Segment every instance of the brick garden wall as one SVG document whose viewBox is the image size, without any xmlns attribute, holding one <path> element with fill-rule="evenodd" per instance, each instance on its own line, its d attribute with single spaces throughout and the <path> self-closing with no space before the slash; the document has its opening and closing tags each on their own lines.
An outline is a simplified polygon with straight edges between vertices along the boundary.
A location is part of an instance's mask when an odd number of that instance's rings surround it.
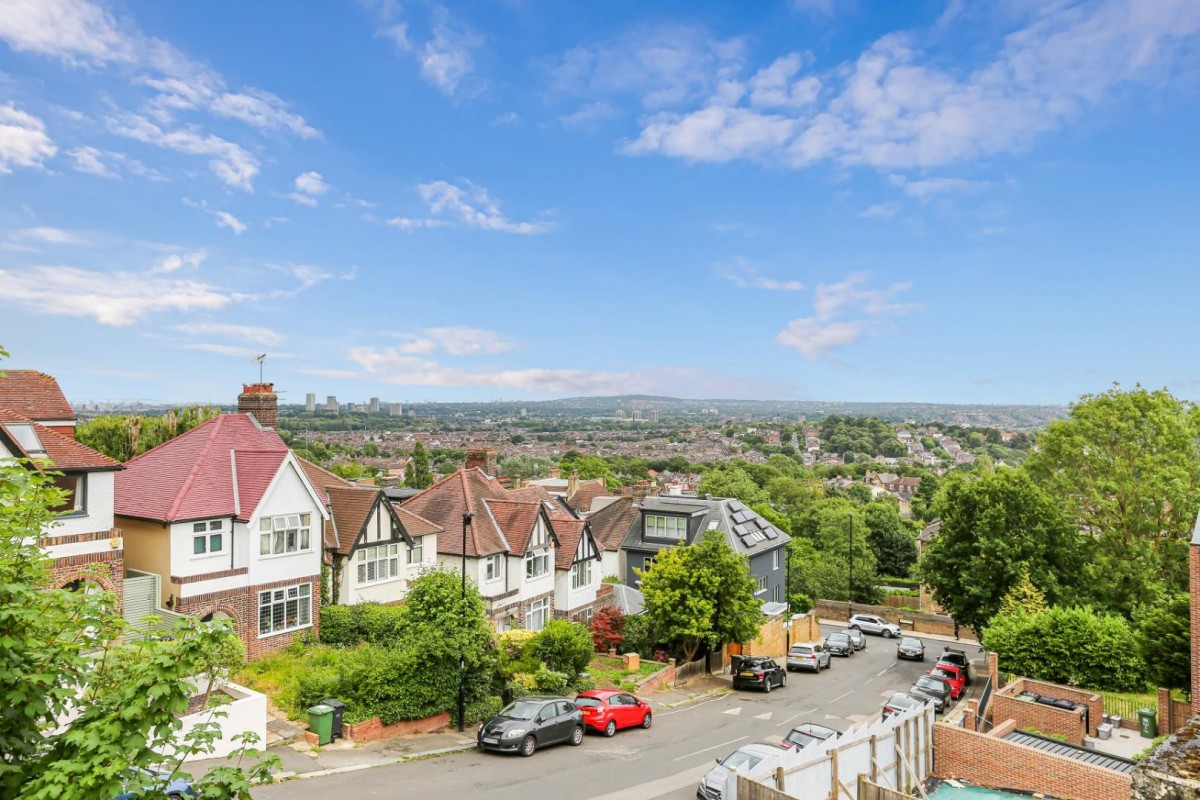
<svg viewBox="0 0 1200 800">
<path fill-rule="evenodd" d="M 347 724 L 343 726 L 344 738 L 359 744 L 399 736 L 434 732 L 449 727 L 451 718 L 448 711 L 434 716 L 417 720 L 402 720 L 390 725 L 383 725 L 379 717 L 374 717 L 359 723 Z"/>
<path fill-rule="evenodd" d="M 1193 714 L 1200 713 L 1200 545 L 1192 544 L 1189 548 L 1189 584 L 1191 588 L 1190 595 L 1191 661 L 1190 671 L 1191 701 L 1191 710 Z"/>
<path fill-rule="evenodd" d="M 786 657 L 788 632 L 785 626 L 786 618 L 782 613 L 764 621 L 760 629 L 759 635 L 752 641 L 747 643 L 742 647 L 745 655 L 767 656 L 778 659 Z"/>
<path fill-rule="evenodd" d="M 1091 765 L 1069 758 L 1037 750 L 940 722 L 934 728 L 934 776 L 944 779 L 962 779 L 983 787 L 1041 793 L 1062 798 L 1086 798 L 1090 800 L 1129 800 L 1132 780 L 1129 775 Z"/>
<path fill-rule="evenodd" d="M 95 581 L 114 596 L 116 604 L 115 611 L 120 614 L 123 595 L 124 561 L 123 548 L 63 557 L 54 560 L 49 577 L 52 587 L 59 588 L 76 580 L 84 579 Z"/>
<path fill-rule="evenodd" d="M 641 695 L 649 694 L 666 689 L 672 688 L 676 680 L 676 671 L 675 660 L 671 659 L 668 665 L 639 682 L 635 693 Z"/>
<path fill-rule="evenodd" d="M 320 600 L 320 574 L 294 578 L 282 581 L 228 590 L 179 599 L 173 610 L 178 613 L 200 617 L 219 612 L 233 619 L 236 630 L 246 647 L 248 659 L 252 659 L 284 648 L 307 635 L 316 637 L 319 632 Z M 312 626 L 263 638 L 258 638 L 258 592 L 295 585 L 301 583 L 312 583 Z"/>
</svg>

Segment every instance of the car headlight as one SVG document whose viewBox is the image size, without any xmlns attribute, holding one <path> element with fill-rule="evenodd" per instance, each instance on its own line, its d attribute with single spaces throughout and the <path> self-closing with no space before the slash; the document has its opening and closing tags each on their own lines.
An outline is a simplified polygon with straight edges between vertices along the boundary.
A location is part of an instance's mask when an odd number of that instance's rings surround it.
<svg viewBox="0 0 1200 800">
<path fill-rule="evenodd" d="M 507 739 L 510 738 L 515 738 L 522 735 L 526 734 L 526 729 L 522 728 L 515 728 L 507 730 L 503 735 L 503 738 Z"/>
</svg>

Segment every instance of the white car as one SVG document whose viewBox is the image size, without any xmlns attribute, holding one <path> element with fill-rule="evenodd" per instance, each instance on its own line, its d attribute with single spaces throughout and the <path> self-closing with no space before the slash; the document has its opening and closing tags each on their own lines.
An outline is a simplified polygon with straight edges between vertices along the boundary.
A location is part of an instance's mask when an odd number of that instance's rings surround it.
<svg viewBox="0 0 1200 800">
<path fill-rule="evenodd" d="M 901 630 L 899 626 L 874 615 L 862 614 L 856 614 L 851 617 L 848 624 L 849 628 L 859 630 L 865 633 L 879 634 L 887 638 L 900 637 Z"/>
<path fill-rule="evenodd" d="M 778 758 L 780 749 L 762 744 L 745 744 L 721 760 L 717 759 L 716 764 L 700 781 L 696 794 L 697 800 L 721 800 L 727 779 L 731 770 L 736 769 L 740 774 L 748 776 L 763 760 Z"/>
</svg>

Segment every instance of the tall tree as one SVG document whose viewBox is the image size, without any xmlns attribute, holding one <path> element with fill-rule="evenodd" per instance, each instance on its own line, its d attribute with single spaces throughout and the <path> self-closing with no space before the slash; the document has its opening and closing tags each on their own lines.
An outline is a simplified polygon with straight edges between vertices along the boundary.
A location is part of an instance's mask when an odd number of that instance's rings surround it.
<svg viewBox="0 0 1200 800">
<path fill-rule="evenodd" d="M 62 497 L 40 472 L 15 465 L 0 465 L 0 629 L 4 635 L 0 666 L 0 796 L 17 800 L 49 800 L 67 797 L 113 798 L 124 792 L 130 769 L 162 768 L 165 752 L 177 753 L 165 766 L 167 772 L 178 772 L 184 755 L 203 754 L 219 733 L 219 723 L 209 723 L 182 737 L 180 716 L 187 711 L 194 689 L 188 678 L 215 668 L 233 648 L 226 646 L 232 631 L 191 618 L 179 622 L 168 641 L 153 637 L 131 638 L 110 594 L 50 588 L 50 559 L 35 542 L 53 520 L 50 510 Z M 205 797 L 249 798 L 250 779 L 267 777 L 278 760 L 272 757 L 246 772 L 237 767 L 220 767 L 197 780 L 196 787 Z M 146 777 L 143 796 L 156 796 L 153 777 Z"/>
<path fill-rule="evenodd" d="M 1154 604 L 1140 607 L 1134 611 L 1134 622 L 1141 652 L 1146 664 L 1146 672 L 1152 686 L 1191 691 L 1190 627 L 1190 594 L 1179 593 L 1172 596 L 1163 598 Z"/>
<path fill-rule="evenodd" d="M 710 494 L 716 497 L 733 497 L 749 505 L 766 502 L 768 498 L 767 493 L 754 479 L 750 473 L 738 466 L 732 465 L 723 465 L 709 470 L 704 476 L 699 487 L 699 492 Z"/>
<path fill-rule="evenodd" d="M 728 642 L 747 642 L 757 636 L 761 622 L 760 603 L 755 597 L 756 584 L 746 559 L 734 552 L 720 532 L 708 531 L 701 540 L 691 545 L 672 548 L 660 552 L 651 568 L 641 574 L 646 617 L 657 638 L 674 643 L 685 660 L 692 661 L 703 644 L 716 648 Z"/>
<path fill-rule="evenodd" d="M 520 453 L 503 459 L 499 464 L 499 475 L 526 480 L 545 477 L 550 474 L 550 470 L 553 466 L 553 462 L 548 458 L 525 453 Z"/>
<path fill-rule="evenodd" d="M 429 458 L 423 443 L 419 440 L 415 442 L 411 457 L 405 468 L 405 485 L 410 488 L 421 489 L 427 488 L 433 484 L 433 474 L 430 467 Z"/>
<path fill-rule="evenodd" d="M 1200 502 L 1200 408 L 1182 403 L 1165 390 L 1149 391 L 1139 386 L 1128 392 L 1116 387 L 1103 394 L 1084 396 L 1071 410 L 1069 419 L 1052 423 L 1037 439 L 1038 448 L 1024 464 L 1034 478 L 1064 507 L 1072 523 L 1096 537 L 1098 554 L 1088 569 L 1086 585 L 1094 588 L 1096 602 L 1129 615 L 1135 604 L 1153 602 L 1163 584 L 1168 592 L 1187 590 L 1187 558 L 1185 545 Z"/>
<path fill-rule="evenodd" d="M 77 440 L 117 460 L 124 462 L 174 438 L 219 415 L 220 409 L 213 407 L 193 406 L 172 410 L 160 415 L 106 415 L 82 422 L 75 428 Z"/>
<path fill-rule="evenodd" d="M 880 502 L 872 502 L 865 507 L 865 513 L 867 529 L 867 541 L 875 557 L 877 570 L 880 575 L 907 578 L 918 557 L 918 551 L 914 535 L 906 528 L 894 503 Z"/>
<path fill-rule="evenodd" d="M 1014 469 L 1003 469 L 987 475 L 952 474 L 945 482 L 934 507 L 942 520 L 939 534 L 925 549 L 918 569 L 939 604 L 953 615 L 956 621 L 981 631 L 999 610 L 1003 598 L 1026 572 L 1051 603 L 1072 599 L 1084 557 L 1084 537 L 1062 514 L 1056 502 L 1034 484 L 1024 472 Z"/>
</svg>

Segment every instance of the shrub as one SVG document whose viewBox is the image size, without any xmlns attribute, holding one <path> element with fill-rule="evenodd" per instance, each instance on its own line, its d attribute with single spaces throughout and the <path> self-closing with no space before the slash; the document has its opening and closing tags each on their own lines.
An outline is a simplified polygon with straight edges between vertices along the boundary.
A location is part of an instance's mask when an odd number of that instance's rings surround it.
<svg viewBox="0 0 1200 800">
<path fill-rule="evenodd" d="M 648 619 L 642 614 L 626 616 L 622 631 L 624 639 L 622 646 L 623 652 L 637 652 L 644 658 L 651 658 L 656 642 Z"/>
<path fill-rule="evenodd" d="M 592 637 L 588 630 L 581 625 L 563 620 L 550 620 L 537 636 L 532 645 L 532 653 L 538 657 L 550 671 L 563 673 L 572 679 L 586 669 L 594 651 Z"/>
<path fill-rule="evenodd" d="M 570 686 L 571 679 L 566 673 L 542 667 L 534 676 L 534 680 L 537 691 L 548 694 L 561 695 L 567 692 Z"/>
<path fill-rule="evenodd" d="M 624 641 L 623 630 L 625 622 L 625 615 L 620 609 L 613 607 L 607 607 L 602 609 L 594 615 L 590 628 L 595 649 L 600 652 L 606 652 L 612 648 L 619 648 Z"/>
<path fill-rule="evenodd" d="M 513 629 L 501 633 L 497 636 L 497 640 L 501 656 L 512 662 L 520 661 L 529 650 L 531 644 L 538 636 L 538 632 L 521 629 Z"/>
<path fill-rule="evenodd" d="M 321 611 L 319 639 L 322 643 L 330 645 L 348 645 L 354 643 L 355 633 L 352 616 L 353 606 L 330 605 L 322 607 Z"/>
<path fill-rule="evenodd" d="M 320 642 L 335 646 L 351 646 L 363 643 L 386 645 L 396 642 L 401 638 L 405 611 L 402 606 L 388 606 L 376 603 L 365 603 L 351 606 L 329 606 L 321 609 Z"/>
</svg>

